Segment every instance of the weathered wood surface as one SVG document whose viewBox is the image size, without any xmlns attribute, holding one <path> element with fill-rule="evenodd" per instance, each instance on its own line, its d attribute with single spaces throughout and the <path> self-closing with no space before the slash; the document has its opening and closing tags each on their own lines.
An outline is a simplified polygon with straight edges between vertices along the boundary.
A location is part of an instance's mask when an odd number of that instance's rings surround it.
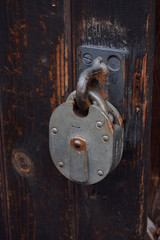
<svg viewBox="0 0 160 240">
<path fill-rule="evenodd" d="M 149 216 L 156 225 L 160 227 L 160 160 L 159 162 L 160 154 L 160 124 L 159 126 L 160 120 L 160 77 L 159 73 L 160 65 L 160 15 L 160 1 L 156 0 L 156 10 L 155 31 L 155 47 L 154 58 L 153 79 L 153 90 L 152 111 L 152 116 L 151 137 L 151 157 L 150 178 L 149 199 Z"/>
<path fill-rule="evenodd" d="M 125 240 L 140 239 L 144 239 L 146 228 L 146 197 L 148 174 L 149 151 L 150 133 L 151 101 L 152 72 L 153 42 L 154 29 L 153 25 L 154 9 L 154 1 L 116 1 L 91 0 L 87 1 L 73 1 L 72 6 L 72 13 L 73 49 L 75 49 L 75 55 L 73 61 L 79 57 L 76 54 L 76 50 L 79 44 L 89 44 L 107 46 L 118 48 L 127 48 L 129 53 L 126 64 L 125 101 L 126 113 L 126 118 L 124 122 L 125 136 L 124 152 L 122 161 L 119 167 L 103 181 L 94 186 L 88 187 L 77 185 L 75 187 L 75 197 L 76 201 L 75 206 L 77 212 L 75 229 L 77 240 L 90 239 L 94 240 L 99 239 L 103 240 L 120 239 Z"/>
<path fill-rule="evenodd" d="M 1 124 L 2 128 L 1 137 L 2 154 L 0 167 L 2 178 L 1 205 L 3 209 L 2 226 L 7 226 L 0 229 L 3 239 L 38 240 L 44 239 L 67 240 L 71 239 L 78 240 L 121 240 L 143 239 L 146 231 L 146 200 L 149 154 L 152 71 L 154 0 L 148 0 L 114 0 L 103 1 L 89 0 L 74 1 L 66 0 L 59 1 L 49 0 L 24 0 L 6 1 L 2 0 L 1 5 L 1 33 L 0 37 L 1 43 L 0 69 L 1 75 Z M 56 106 L 65 100 L 66 96 L 75 86 L 78 73 L 77 64 L 77 47 L 82 43 L 122 48 L 126 47 L 129 52 L 124 72 L 126 76 L 125 89 L 125 141 L 123 158 L 119 167 L 103 181 L 93 186 L 82 186 L 67 181 L 55 168 L 50 157 L 48 147 L 48 124 L 51 113 Z"/>
<path fill-rule="evenodd" d="M 71 239 L 71 225 L 69 217 L 70 207 L 70 200 L 68 187 L 68 183 L 58 172 L 53 165 L 52 161 L 49 154 L 48 143 L 48 126 L 51 113 L 56 106 L 63 102 L 70 91 L 72 82 L 69 75 L 70 53 L 70 18 L 70 1 L 47 1 L 18 0 L 14 1 L 1 1 L 1 33 L 0 37 L 1 45 L 1 64 L 0 68 L 1 74 L 1 100 L 2 140 L 3 154 L 1 161 L 4 165 L 3 173 L 6 176 L 2 180 L 5 186 L 6 201 L 8 213 L 7 220 L 7 237 L 1 240 L 10 239 L 20 240 L 45 239 L 49 240 L 57 239 Z"/>
</svg>

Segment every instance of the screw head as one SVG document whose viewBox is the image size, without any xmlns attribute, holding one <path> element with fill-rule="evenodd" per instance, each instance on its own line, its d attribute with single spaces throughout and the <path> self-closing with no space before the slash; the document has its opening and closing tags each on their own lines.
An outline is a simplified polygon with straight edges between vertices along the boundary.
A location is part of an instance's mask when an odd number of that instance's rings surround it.
<svg viewBox="0 0 160 240">
<path fill-rule="evenodd" d="M 87 65 L 91 64 L 92 62 L 92 55 L 88 53 L 85 53 L 83 56 L 83 62 Z"/>
<path fill-rule="evenodd" d="M 59 160 L 58 165 L 61 169 L 64 165 L 64 162 L 60 161 Z"/>
<path fill-rule="evenodd" d="M 106 135 L 103 136 L 103 141 L 106 142 L 109 140 L 108 136 Z"/>
<path fill-rule="evenodd" d="M 103 176 L 104 174 L 104 172 L 103 171 L 99 169 L 97 172 L 99 176 Z"/>
<path fill-rule="evenodd" d="M 117 56 L 111 56 L 108 61 L 108 68 L 113 71 L 118 71 L 120 69 L 121 63 L 121 62 Z"/>
<path fill-rule="evenodd" d="M 97 129 L 98 128 L 101 128 L 102 126 L 102 122 L 100 121 L 99 120 L 96 124 Z"/>
<path fill-rule="evenodd" d="M 54 134 L 54 136 L 57 132 L 57 128 L 53 128 L 52 130 L 52 134 Z"/>
</svg>

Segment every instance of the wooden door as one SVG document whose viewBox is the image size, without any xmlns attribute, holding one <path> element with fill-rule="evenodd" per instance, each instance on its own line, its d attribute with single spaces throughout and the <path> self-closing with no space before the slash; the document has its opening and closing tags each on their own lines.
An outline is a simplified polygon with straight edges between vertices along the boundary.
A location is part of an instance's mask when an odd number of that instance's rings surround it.
<svg viewBox="0 0 160 240">
<path fill-rule="evenodd" d="M 152 75 L 154 28 L 154 0 L 87 0 L 5 0 L 0 0 L 0 7 L 0 75 L 1 79 L 0 106 L 1 116 L 0 120 L 1 132 L 0 145 L 1 149 L 0 154 L 0 235 L 2 240 L 89 240 L 140 240 L 145 238 L 146 228 L 148 172 L 150 135 Z M 124 121 L 125 138 L 123 158 L 118 168 L 98 184 L 87 186 L 80 185 L 67 180 L 56 170 L 49 153 L 48 128 L 50 116 L 55 107 L 64 102 L 69 93 L 75 88 L 78 74 L 77 64 L 78 58 L 77 49 L 81 44 L 127 49 L 128 53 L 124 66 L 125 80 L 124 98 L 126 115 Z"/>
</svg>

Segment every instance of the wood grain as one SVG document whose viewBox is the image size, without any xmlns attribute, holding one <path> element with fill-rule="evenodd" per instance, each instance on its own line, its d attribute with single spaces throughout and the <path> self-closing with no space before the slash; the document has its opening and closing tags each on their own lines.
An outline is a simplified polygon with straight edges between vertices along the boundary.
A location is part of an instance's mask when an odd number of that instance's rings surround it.
<svg viewBox="0 0 160 240">
<path fill-rule="evenodd" d="M 125 134 L 125 139 L 123 159 L 118 168 L 103 181 L 95 185 L 87 187 L 79 185 L 75 185 L 75 207 L 76 211 L 75 218 L 75 231 L 76 239 L 81 240 L 85 239 L 100 240 L 104 240 L 123 239 L 127 240 L 138 239 L 144 239 L 146 231 L 146 225 L 147 203 L 146 198 L 148 174 L 150 131 L 151 103 L 152 69 L 151 65 L 153 60 L 153 33 L 154 1 L 127 1 L 123 0 L 121 1 L 86 0 L 82 1 L 73 1 L 72 6 L 73 64 L 75 61 L 73 76 L 75 83 L 78 76 L 78 60 L 77 47 L 82 44 L 112 47 L 122 49 L 126 48 L 128 52 L 128 56 L 126 60 L 125 73 L 126 78 L 125 85 L 125 95 L 124 99 L 125 105 L 125 118 L 124 122 Z"/>
<path fill-rule="evenodd" d="M 49 119 L 54 108 L 65 100 L 72 87 L 71 74 L 71 52 L 70 11 L 70 1 L 48 1 L 17 0 L 13 1 L 1 1 L 2 7 L 0 11 L 2 20 L 1 24 L 3 32 L 1 30 L 1 63 L 0 67 L 1 75 L 1 113 L 3 133 L 2 143 L 4 152 L 0 159 L 4 166 L 3 173 L 5 175 L 3 191 L 6 195 L 7 212 L 6 217 L 7 225 L 7 236 L 2 239 L 28 240 L 37 239 L 57 240 L 72 239 L 69 215 L 71 204 L 68 191 L 68 183 L 58 172 L 54 166 L 50 157 L 48 139 L 48 127 Z"/>
</svg>

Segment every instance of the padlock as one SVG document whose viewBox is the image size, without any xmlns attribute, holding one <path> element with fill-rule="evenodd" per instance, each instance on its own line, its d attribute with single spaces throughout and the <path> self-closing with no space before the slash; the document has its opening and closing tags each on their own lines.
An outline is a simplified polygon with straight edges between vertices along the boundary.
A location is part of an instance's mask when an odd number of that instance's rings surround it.
<svg viewBox="0 0 160 240">
<path fill-rule="evenodd" d="M 112 104 L 104 100 L 102 96 L 96 91 L 88 91 L 88 97 L 90 101 L 90 105 L 86 116 L 79 116 L 76 110 L 76 104 L 75 100 L 76 96 L 76 90 L 69 95 L 69 96 L 65 102 L 56 108 L 51 117 L 49 125 L 49 143 L 50 153 L 53 161 L 58 170 L 67 178 L 78 183 L 87 184 L 93 184 L 98 182 L 105 178 L 111 171 L 117 167 L 121 159 L 123 150 L 123 122 L 119 113 Z"/>
</svg>

